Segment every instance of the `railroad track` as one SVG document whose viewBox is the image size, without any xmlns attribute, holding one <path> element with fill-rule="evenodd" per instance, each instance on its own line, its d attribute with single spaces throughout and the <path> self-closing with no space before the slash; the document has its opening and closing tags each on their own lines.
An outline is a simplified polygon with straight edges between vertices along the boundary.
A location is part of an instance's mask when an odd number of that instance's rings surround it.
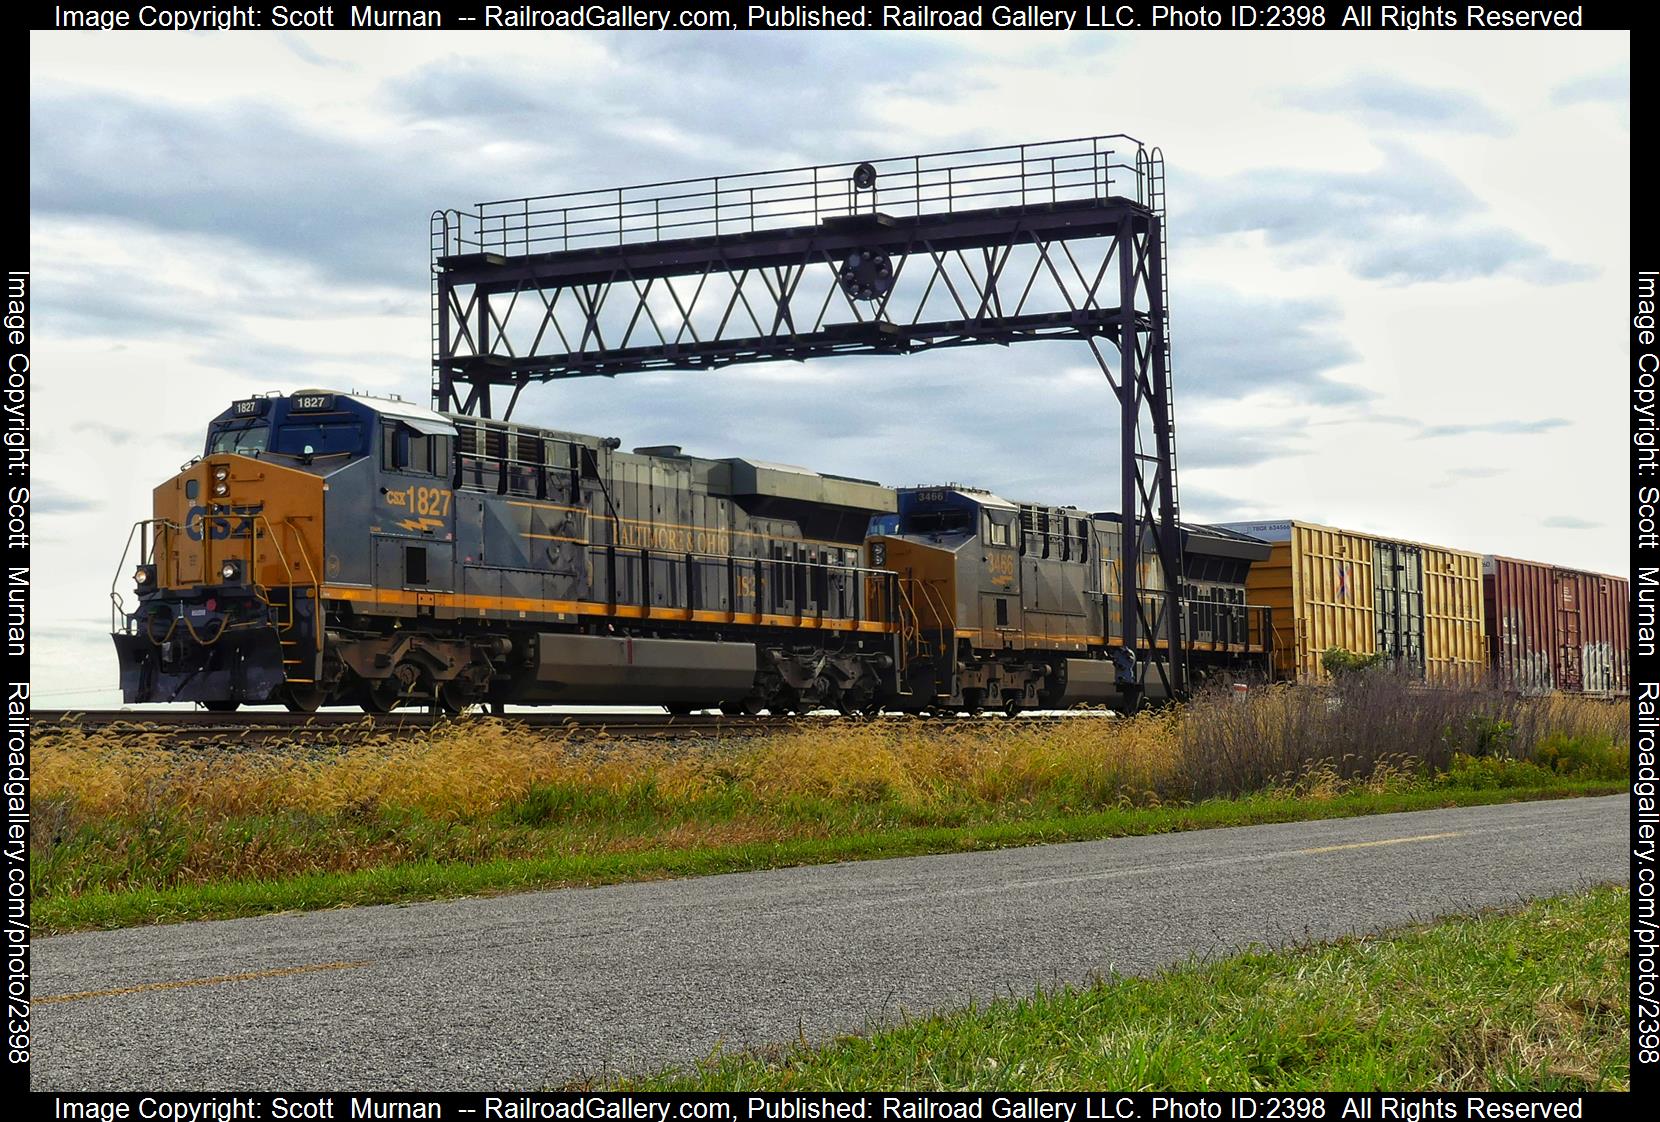
<svg viewBox="0 0 1660 1122">
<path fill-rule="evenodd" d="M 544 734 L 579 731 L 610 736 L 658 739 L 686 739 L 772 733 L 808 722 L 833 721 L 834 717 L 795 718 L 701 715 L 682 716 L 612 712 L 511 714 L 504 717 L 477 715 L 449 718 L 418 711 L 375 714 L 342 711 L 301 714 L 273 711 L 221 713 L 189 709 L 177 710 L 34 710 L 30 721 L 37 734 L 69 726 L 90 730 L 129 730 L 136 733 L 158 733 L 175 740 L 241 740 L 249 742 L 271 739 L 359 739 L 377 735 L 412 735 L 448 723 L 500 721 Z"/>
<path fill-rule="evenodd" d="M 454 719 L 417 711 L 372 714 L 350 711 L 299 714 L 277 711 L 214 713 L 197 709 L 163 710 L 84 710 L 38 709 L 31 712 L 31 725 L 37 736 L 68 727 L 159 735 L 176 742 L 255 743 L 266 740 L 310 742 L 357 740 L 379 735 L 410 736 L 444 724 L 499 721 L 543 735 L 578 733 L 615 738 L 674 740 L 721 739 L 744 736 L 758 736 L 815 727 L 830 728 L 843 723 L 868 723 L 871 718 L 847 718 L 829 713 L 793 717 L 653 714 L 605 712 L 508 714 L 502 717 L 473 714 Z M 1066 716 L 1030 714 L 1019 719 L 1048 722 L 1096 717 L 1082 712 Z M 914 718 L 891 715 L 873 720 L 909 720 Z"/>
</svg>

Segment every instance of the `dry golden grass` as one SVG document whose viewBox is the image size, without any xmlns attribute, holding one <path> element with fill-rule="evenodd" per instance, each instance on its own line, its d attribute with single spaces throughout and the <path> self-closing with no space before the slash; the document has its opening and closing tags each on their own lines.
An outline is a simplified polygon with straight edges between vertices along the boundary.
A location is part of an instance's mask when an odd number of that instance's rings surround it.
<svg viewBox="0 0 1660 1122">
<path fill-rule="evenodd" d="M 736 788 L 767 802 L 801 797 L 928 806 L 940 802 L 1022 802 L 1063 791 L 1091 801 L 1147 800 L 1169 790 L 1177 778 L 1179 718 L 1173 713 L 1097 720 L 928 722 L 888 720 L 807 730 L 665 753 L 662 743 L 603 740 L 576 733 L 549 737 L 491 718 L 459 722 L 413 738 L 370 738 L 327 750 L 297 750 L 278 744 L 231 752 L 183 752 L 164 746 L 158 736 L 74 728 L 48 730 L 38 738 L 34 752 L 36 798 L 71 800 L 82 814 L 111 818 L 138 817 L 160 808 L 220 819 L 298 811 L 325 816 L 404 808 L 452 822 L 488 814 L 545 786 L 616 796 L 648 789 L 659 804 L 678 805 Z"/>
<path fill-rule="evenodd" d="M 61 728 L 40 731 L 33 754 L 36 799 L 72 803 L 80 816 L 133 820 L 158 811 L 221 819 L 298 812 L 321 816 L 362 816 L 402 808 L 436 821 L 476 820 L 550 786 L 614 809 L 644 800 L 661 809 L 737 792 L 763 806 L 799 799 L 909 806 L 1059 804 L 1081 808 L 1180 801 L 1213 794 L 1271 790 L 1320 797 L 1360 788 L 1383 790 L 1441 769 L 1483 729 L 1502 728 L 1501 754 L 1527 759 L 1545 735 L 1579 736 L 1618 745 L 1627 738 L 1629 706 L 1561 696 L 1522 702 L 1488 694 L 1453 696 L 1368 685 L 1340 699 L 1316 691 L 1278 688 L 1253 691 L 1247 703 L 1206 697 L 1183 709 L 1135 716 L 1040 721 L 887 719 L 665 749 L 663 742 L 615 740 L 578 731 L 546 735 L 497 719 L 468 719 L 411 738 L 367 737 L 331 748 L 268 744 L 237 751 L 182 751 L 165 746 L 159 733 Z"/>
</svg>

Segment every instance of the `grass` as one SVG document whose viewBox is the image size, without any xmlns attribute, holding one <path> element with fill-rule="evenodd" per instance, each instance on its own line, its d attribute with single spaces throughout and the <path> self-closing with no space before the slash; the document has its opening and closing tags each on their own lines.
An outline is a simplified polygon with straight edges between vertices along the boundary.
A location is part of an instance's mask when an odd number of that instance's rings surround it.
<svg viewBox="0 0 1660 1122">
<path fill-rule="evenodd" d="M 1618 707 L 1550 702 L 1522 708 L 1508 738 L 1492 732 L 1503 722 L 1471 698 L 1455 718 L 1414 718 L 1435 735 L 1388 755 L 1354 738 L 1389 718 L 1376 698 L 1350 696 L 1334 707 L 1326 695 L 1274 690 L 1241 705 L 1223 699 L 1132 719 L 932 722 L 888 721 L 670 748 L 569 732 L 547 738 L 493 719 L 457 723 L 409 740 L 371 739 L 338 746 L 280 745 L 238 752 L 180 751 L 151 736 L 66 728 L 36 730 L 30 874 L 34 920 L 45 932 L 220 917 L 801 864 L 1616 791 L 1627 774 Z"/>
<path fill-rule="evenodd" d="M 1087 988 L 1068 988 L 914 1020 L 815 1047 L 804 1043 L 766 1053 L 721 1056 L 624 1085 L 627 1089 L 932 1089 L 1315 1090 L 1524 1091 L 1623 1090 L 1629 1087 L 1629 895 L 1624 888 L 1607 887 L 1533 903 L 1512 912 L 1460 917 L 1393 934 L 1187 964 L 1146 979 L 1114 977 Z"/>
</svg>

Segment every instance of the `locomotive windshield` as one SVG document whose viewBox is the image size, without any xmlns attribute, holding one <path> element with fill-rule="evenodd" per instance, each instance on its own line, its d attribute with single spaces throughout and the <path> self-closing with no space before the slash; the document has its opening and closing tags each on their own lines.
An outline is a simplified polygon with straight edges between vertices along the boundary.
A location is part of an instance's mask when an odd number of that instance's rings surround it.
<svg viewBox="0 0 1660 1122">
<path fill-rule="evenodd" d="M 271 450 L 280 454 L 294 456 L 315 455 L 320 456 L 343 455 L 356 455 L 364 452 L 364 427 L 357 418 L 324 420 L 291 418 L 277 428 Z"/>
<path fill-rule="evenodd" d="M 257 457 L 267 452 L 290 457 L 347 455 L 363 454 L 366 444 L 363 424 L 355 418 L 321 420 L 292 417 L 274 427 L 263 420 L 233 421 L 214 427 L 210 432 L 207 454 L 226 453 Z"/>
<path fill-rule="evenodd" d="M 231 422 L 214 428 L 210 433 L 207 454 L 230 453 L 248 456 L 256 456 L 267 448 L 270 435 L 270 427 L 264 421 L 248 421 L 244 422 Z"/>
<path fill-rule="evenodd" d="M 911 513 L 906 519 L 904 524 L 906 532 L 916 534 L 969 532 L 973 529 L 974 511 L 963 509 L 951 509 L 947 510 Z"/>
</svg>

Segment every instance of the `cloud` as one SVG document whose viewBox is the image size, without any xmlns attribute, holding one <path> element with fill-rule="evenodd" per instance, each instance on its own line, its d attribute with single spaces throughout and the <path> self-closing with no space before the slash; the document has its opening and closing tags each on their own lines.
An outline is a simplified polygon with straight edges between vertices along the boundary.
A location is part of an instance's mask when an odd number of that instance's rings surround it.
<svg viewBox="0 0 1660 1122">
<path fill-rule="evenodd" d="M 31 97 L 31 214 L 41 216 L 120 220 L 160 232 L 212 238 L 305 262 L 328 275 L 424 288 L 427 269 L 423 248 L 431 211 L 463 194 L 460 167 L 430 136 L 390 134 L 376 141 L 330 134 L 269 103 L 237 102 L 214 108 L 187 107 L 111 93 L 49 86 Z M 470 167 L 488 179 L 494 161 L 480 154 Z"/>
<path fill-rule="evenodd" d="M 1415 436 L 1419 439 L 1483 434 L 1500 435 L 1535 435 L 1562 428 L 1573 424 L 1568 418 L 1552 417 L 1532 421 L 1504 420 L 1490 422 L 1425 425 Z"/>
<path fill-rule="evenodd" d="M 1511 131 L 1510 125 L 1480 98 L 1456 89 L 1423 85 L 1380 74 L 1363 74 L 1329 87 L 1288 92 L 1283 99 L 1290 105 L 1315 112 L 1341 114 L 1346 118 L 1385 128 L 1430 128 L 1504 136 Z"/>
<path fill-rule="evenodd" d="M 678 443 L 697 456 L 751 456 L 900 485 L 955 481 L 986 487 L 1011 499 L 1056 502 L 1103 510 L 1118 508 L 1119 421 L 1116 401 L 1087 347 L 1077 342 L 1030 342 L 1017 345 L 922 352 L 903 358 L 867 356 L 760 364 L 708 372 L 628 374 L 613 380 L 586 378 L 533 388 L 520 403 L 516 419 L 582 432 L 621 437 L 626 447 Z M 1239 469 L 1309 453 L 1313 446 L 1300 409 L 1287 409 L 1273 422 L 1233 420 L 1231 404 L 1254 394 L 1276 394 L 1302 405 L 1353 405 L 1369 399 L 1367 391 L 1330 380 L 1329 371 L 1360 359 L 1343 334 L 1336 307 L 1323 301 L 1278 300 L 1216 284 L 1176 289 L 1179 346 L 1175 350 L 1179 461 L 1184 470 Z M 1217 501 L 1207 514 L 1220 517 L 1231 509 Z"/>
<path fill-rule="evenodd" d="M 1179 488 L 1183 522 L 1241 521 L 1250 515 L 1247 513 L 1256 509 L 1254 502 L 1207 488 L 1190 484 L 1184 484 Z"/>
<path fill-rule="evenodd" d="M 1555 529 L 1578 530 L 1583 530 L 1600 528 L 1604 523 L 1590 521 L 1576 517 L 1570 516 L 1557 515 L 1543 518 L 1541 524 L 1546 527 Z"/>
<path fill-rule="evenodd" d="M 318 67 L 331 69 L 348 70 L 356 69 L 353 64 L 345 60 L 324 55 L 311 47 L 300 34 L 280 34 L 278 40 L 282 46 L 301 60 Z"/>
<path fill-rule="evenodd" d="M 385 81 L 379 89 L 380 127 L 347 132 L 326 116 L 292 112 L 277 98 L 202 106 L 42 81 L 31 92 L 30 190 L 33 215 L 122 220 L 169 233 L 205 235 L 311 264 L 327 276 L 426 289 L 426 235 L 432 211 L 496 198 L 894 154 L 913 142 L 884 115 L 888 95 L 944 81 L 943 67 L 959 53 L 949 40 L 896 35 L 882 40 L 877 74 L 869 72 L 870 43 L 850 36 L 763 35 L 588 36 L 592 73 L 550 81 L 549 67 L 565 63 L 556 51 L 491 58 L 452 56 Z M 285 48 L 319 65 L 334 65 L 295 36 L 280 36 Z"/>
<path fill-rule="evenodd" d="M 38 485 L 30 488 L 30 506 L 32 514 L 43 515 L 53 515 L 85 513 L 103 509 L 105 504 L 87 496 L 63 492 L 53 487 Z"/>
<path fill-rule="evenodd" d="M 119 447 L 134 443 L 172 447 L 186 447 L 202 443 L 205 429 L 160 431 L 154 425 L 147 425 L 141 430 L 93 421 L 77 421 L 68 425 L 71 432 L 84 433 L 99 443 Z"/>
<path fill-rule="evenodd" d="M 1630 97 L 1630 75 L 1628 67 L 1623 66 L 1611 70 L 1585 75 L 1558 85 L 1551 91 L 1551 100 L 1558 105 L 1570 105 L 1591 102 L 1607 101 L 1627 105 Z"/>
<path fill-rule="evenodd" d="M 1311 170 L 1299 168 L 1259 168 L 1215 180 L 1184 175 L 1171 196 L 1184 202 L 1172 221 L 1200 238 L 1260 232 L 1270 245 L 1306 262 L 1337 261 L 1359 277 L 1399 284 L 1452 281 L 1509 274 L 1540 285 L 1576 281 L 1595 275 L 1594 268 L 1554 258 L 1546 248 L 1517 233 L 1482 219 L 1486 206 L 1447 167 L 1397 144 L 1384 143 L 1379 167 L 1360 172 Z"/>
<path fill-rule="evenodd" d="M 1568 283 L 1593 278 L 1597 273 L 1595 267 L 1556 259 L 1541 245 L 1506 230 L 1492 226 L 1446 232 L 1426 239 L 1380 240 L 1354 254 L 1352 270 L 1361 277 L 1389 282 L 1456 281 L 1508 274 L 1539 284 Z"/>
<path fill-rule="evenodd" d="M 1261 391 L 1282 392 L 1308 403 L 1336 405 L 1362 402 L 1373 397 L 1368 389 L 1330 379 L 1331 371 L 1360 361 L 1362 357 L 1341 331 L 1341 308 L 1333 301 L 1277 299 L 1218 285 L 1176 286 L 1172 290 L 1173 379 L 1179 407 L 1195 397 L 1203 399 L 1237 399 Z"/>
<path fill-rule="evenodd" d="M 926 352 L 898 360 L 883 357 L 816 360 L 809 364 L 777 363 L 704 372 L 634 374 L 610 379 L 578 379 L 525 396 L 515 419 L 578 432 L 620 436 L 625 447 L 679 443 L 691 455 L 771 460 L 903 486 L 957 481 L 987 488 L 1013 500 L 1054 502 L 1102 511 L 1118 507 L 1119 422 L 1117 402 L 1083 344 L 1049 342 L 1003 348 Z M 1244 467 L 1306 452 L 1305 433 L 1295 421 L 1234 426 L 1218 416 L 1179 421 L 1178 438 L 1182 468 Z"/>
<path fill-rule="evenodd" d="M 461 124 L 475 135 L 499 136 L 542 148 L 559 174 L 523 188 L 527 193 L 547 190 L 548 181 L 584 189 L 680 177 L 748 171 L 896 154 L 895 125 L 886 114 L 885 103 L 913 91 L 937 91 L 943 82 L 962 91 L 960 71 L 948 67 L 964 53 L 948 39 L 902 35 L 855 37 L 762 32 L 733 36 L 717 33 L 590 36 L 583 42 L 593 50 L 582 79 L 549 81 L 547 58 L 508 59 L 450 56 L 387 82 L 382 96 L 407 121 Z M 490 197 L 512 197 L 517 189 L 507 188 Z"/>
</svg>

